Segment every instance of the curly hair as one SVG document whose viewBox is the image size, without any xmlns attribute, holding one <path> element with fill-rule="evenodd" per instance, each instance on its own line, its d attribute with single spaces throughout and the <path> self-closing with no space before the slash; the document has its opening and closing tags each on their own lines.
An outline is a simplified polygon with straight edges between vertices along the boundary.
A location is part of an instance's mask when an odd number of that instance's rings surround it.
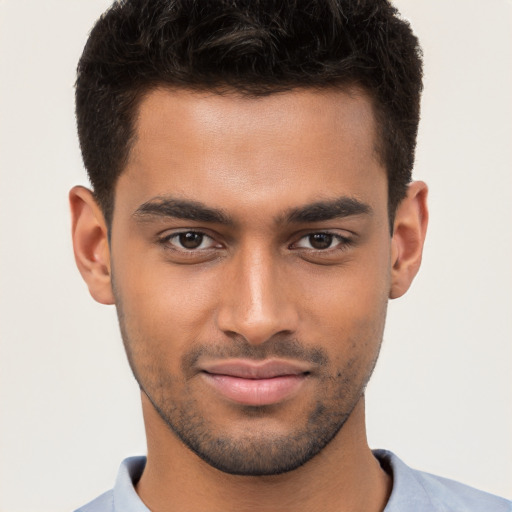
<svg viewBox="0 0 512 512">
<path fill-rule="evenodd" d="M 78 65 L 76 85 L 76 113 L 79 139 L 84 162 L 97 200 L 109 225 L 112 217 L 116 179 L 123 172 L 132 144 L 138 107 L 145 94 L 157 87 L 167 86 L 196 90 L 210 90 L 222 94 L 234 91 L 249 96 L 260 96 L 299 88 L 362 87 L 372 99 L 378 134 L 378 154 L 386 169 L 388 180 L 388 209 L 391 222 L 397 206 L 405 195 L 413 167 L 422 87 L 422 55 L 418 42 L 409 25 L 387 0 L 122 0 L 114 3 L 98 20 L 91 32 Z"/>
</svg>

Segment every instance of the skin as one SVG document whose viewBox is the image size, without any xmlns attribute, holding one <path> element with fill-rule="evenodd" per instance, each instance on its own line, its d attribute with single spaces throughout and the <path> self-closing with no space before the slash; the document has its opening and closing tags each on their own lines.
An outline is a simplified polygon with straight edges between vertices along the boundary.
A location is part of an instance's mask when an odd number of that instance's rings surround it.
<svg viewBox="0 0 512 512">
<path fill-rule="evenodd" d="M 136 491 L 152 511 L 300 510 L 384 510 L 392 483 L 371 453 L 365 435 L 364 390 L 376 362 L 382 338 L 388 299 L 404 294 L 419 268 L 427 222 L 426 185 L 415 181 L 397 210 L 392 237 L 388 225 L 386 172 L 376 152 L 376 131 L 371 101 L 362 91 L 302 90 L 256 98 L 175 90 L 154 90 L 141 103 L 136 129 L 137 136 L 126 167 L 117 182 L 110 245 L 104 217 L 88 190 L 77 186 L 70 192 L 76 262 L 95 300 L 117 306 L 123 338 L 134 374 L 140 384 L 148 444 L 148 463 Z M 202 368 L 210 361 L 224 361 L 243 357 L 255 361 L 283 360 L 304 366 L 307 371 L 300 387 L 286 398 L 270 406 L 246 406 L 226 398 L 210 385 Z M 199 248 L 184 248 L 183 233 L 203 235 Z M 319 201 L 330 212 L 325 219 L 317 215 Z"/>
</svg>

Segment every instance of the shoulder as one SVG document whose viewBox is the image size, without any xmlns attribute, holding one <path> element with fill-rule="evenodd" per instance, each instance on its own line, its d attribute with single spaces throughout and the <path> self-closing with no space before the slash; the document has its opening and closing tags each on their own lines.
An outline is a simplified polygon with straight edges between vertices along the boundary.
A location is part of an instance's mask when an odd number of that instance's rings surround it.
<svg viewBox="0 0 512 512">
<path fill-rule="evenodd" d="M 92 501 L 76 510 L 75 512 L 114 512 L 114 504 L 113 491 L 109 490 Z"/>
<path fill-rule="evenodd" d="M 374 454 L 384 468 L 393 475 L 393 487 L 391 496 L 384 512 L 412 511 L 421 512 L 512 512 L 512 502 L 508 500 L 471 487 L 455 481 L 410 468 L 395 455 L 388 451 L 375 449 Z"/>
<path fill-rule="evenodd" d="M 423 486 L 430 497 L 431 501 L 439 507 L 439 510 L 456 511 L 487 512 L 512 512 L 512 502 L 508 500 L 463 484 L 455 481 L 419 471 L 416 471 L 416 477 Z M 440 508 L 444 505 L 445 509 Z"/>
</svg>

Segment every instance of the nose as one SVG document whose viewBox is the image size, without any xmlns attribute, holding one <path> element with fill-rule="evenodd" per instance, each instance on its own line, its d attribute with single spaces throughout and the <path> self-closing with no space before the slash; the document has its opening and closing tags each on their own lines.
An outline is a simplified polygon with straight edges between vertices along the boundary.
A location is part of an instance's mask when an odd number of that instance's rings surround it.
<svg viewBox="0 0 512 512">
<path fill-rule="evenodd" d="M 262 344 L 277 334 L 285 334 L 289 335 L 296 331 L 298 322 L 298 314 L 296 304 L 283 266 L 276 260 L 280 257 L 272 255 L 270 251 L 253 247 L 242 251 L 229 263 L 230 269 L 226 276 L 227 281 L 218 311 L 217 320 L 218 328 L 228 335 L 240 335 L 249 343 L 256 345 Z"/>
</svg>

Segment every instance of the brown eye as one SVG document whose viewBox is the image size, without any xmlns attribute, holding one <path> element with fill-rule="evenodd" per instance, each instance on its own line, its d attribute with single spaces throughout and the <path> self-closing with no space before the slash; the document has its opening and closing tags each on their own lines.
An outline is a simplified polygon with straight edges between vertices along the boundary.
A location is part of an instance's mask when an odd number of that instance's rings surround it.
<svg viewBox="0 0 512 512">
<path fill-rule="evenodd" d="M 202 232 L 189 230 L 190 231 L 183 231 L 167 235 L 162 238 L 160 242 L 164 247 L 185 253 L 198 253 L 202 251 L 217 249 L 222 248 L 222 245 L 218 243 L 210 236 Z"/>
<path fill-rule="evenodd" d="M 178 239 L 180 244 L 183 248 L 190 249 L 195 249 L 201 246 L 204 236 L 202 233 L 192 232 L 186 232 L 178 235 Z"/>
<path fill-rule="evenodd" d="M 327 249 L 331 247 L 333 240 L 333 235 L 328 233 L 316 233 L 308 236 L 308 240 L 311 247 L 318 250 Z"/>
</svg>

